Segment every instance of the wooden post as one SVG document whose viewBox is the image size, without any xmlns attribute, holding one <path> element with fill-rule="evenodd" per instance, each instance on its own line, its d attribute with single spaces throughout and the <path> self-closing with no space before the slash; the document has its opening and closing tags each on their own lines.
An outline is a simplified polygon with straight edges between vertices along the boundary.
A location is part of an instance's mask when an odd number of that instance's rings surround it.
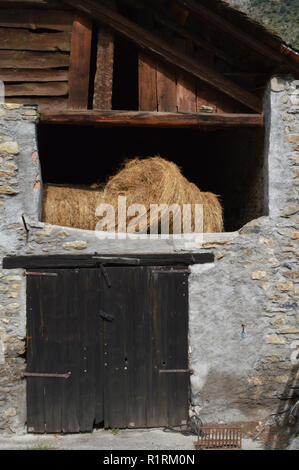
<svg viewBox="0 0 299 470">
<path fill-rule="evenodd" d="M 73 23 L 69 75 L 69 109 L 88 109 L 88 104 L 90 73 L 91 47 L 92 35 L 92 21 L 81 15 L 75 17 Z"/>
<path fill-rule="evenodd" d="M 94 83 L 93 109 L 101 109 L 112 110 L 112 99 L 113 77 L 114 51 L 114 35 L 112 31 L 100 25 L 97 38 L 97 56 L 96 71 Z"/>
<path fill-rule="evenodd" d="M 111 110 L 112 108 L 113 73 L 114 59 L 114 32 L 110 29 L 101 24 L 99 26 L 97 38 L 97 53 L 96 70 L 94 84 L 93 109 L 102 109 Z M 115 0 L 110 0 L 104 2 L 108 6 L 115 11 L 117 10 Z"/>
</svg>

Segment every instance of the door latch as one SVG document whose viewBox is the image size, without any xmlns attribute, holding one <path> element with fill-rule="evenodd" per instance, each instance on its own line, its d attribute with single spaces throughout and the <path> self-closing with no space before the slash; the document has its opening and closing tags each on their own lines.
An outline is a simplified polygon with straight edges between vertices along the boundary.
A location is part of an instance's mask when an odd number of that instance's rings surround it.
<svg viewBox="0 0 299 470">
<path fill-rule="evenodd" d="M 100 309 L 99 314 L 103 319 L 108 321 L 111 322 L 114 320 L 114 316 L 105 312 L 102 309 L 101 311 Z"/>
</svg>

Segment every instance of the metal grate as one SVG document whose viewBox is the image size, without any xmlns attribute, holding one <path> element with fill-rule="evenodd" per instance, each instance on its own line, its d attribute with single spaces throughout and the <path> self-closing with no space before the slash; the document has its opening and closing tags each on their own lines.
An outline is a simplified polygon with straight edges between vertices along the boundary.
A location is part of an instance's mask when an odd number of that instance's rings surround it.
<svg viewBox="0 0 299 470">
<path fill-rule="evenodd" d="M 240 427 L 200 427 L 198 435 L 198 440 L 194 443 L 196 450 L 205 449 L 242 449 L 242 431 Z"/>
</svg>

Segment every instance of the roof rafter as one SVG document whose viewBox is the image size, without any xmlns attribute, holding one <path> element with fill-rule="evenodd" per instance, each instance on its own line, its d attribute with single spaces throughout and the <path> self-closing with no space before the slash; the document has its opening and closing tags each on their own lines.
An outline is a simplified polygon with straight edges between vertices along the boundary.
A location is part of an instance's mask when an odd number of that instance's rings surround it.
<svg viewBox="0 0 299 470">
<path fill-rule="evenodd" d="M 180 35 L 185 38 L 190 39 L 198 46 L 203 49 L 211 53 L 217 57 L 232 65 L 236 65 L 233 57 L 219 49 L 213 45 L 203 40 L 200 36 L 193 32 L 188 31 L 183 25 L 172 20 L 166 13 L 166 11 L 158 11 L 151 7 L 147 6 L 142 0 L 138 2 L 138 5 L 141 5 L 144 12 L 146 14 L 150 13 L 154 15 L 156 21 L 165 26 L 174 32 Z"/>
<path fill-rule="evenodd" d="M 287 53 L 289 49 L 285 46 L 281 46 L 281 50 L 279 51 L 272 48 L 260 40 L 258 40 L 253 37 L 243 29 L 242 29 L 220 16 L 215 12 L 193 0 L 176 0 L 176 2 L 191 12 L 199 16 L 230 36 L 236 39 L 257 52 L 261 55 L 277 63 L 287 63 L 290 68 L 297 73 L 299 72 L 298 65 L 291 62 L 290 61 Z"/>
<path fill-rule="evenodd" d="M 91 16 L 96 20 L 101 22 L 109 26 L 115 31 L 136 43 L 140 47 L 145 49 L 153 53 L 162 59 L 172 64 L 214 87 L 251 109 L 257 112 L 262 112 L 262 100 L 236 84 L 211 68 L 199 63 L 168 44 L 148 31 L 119 14 L 107 8 L 102 4 L 93 0 L 62 0 L 63 3 L 70 5 L 76 9 L 82 11 Z"/>
</svg>

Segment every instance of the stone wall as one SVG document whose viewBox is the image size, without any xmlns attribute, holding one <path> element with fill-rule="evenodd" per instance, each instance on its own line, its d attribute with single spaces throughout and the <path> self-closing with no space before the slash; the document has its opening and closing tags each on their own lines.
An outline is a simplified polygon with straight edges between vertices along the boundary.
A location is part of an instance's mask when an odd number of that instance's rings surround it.
<svg viewBox="0 0 299 470">
<path fill-rule="evenodd" d="M 194 266 L 189 279 L 190 289 L 190 313 L 189 326 L 190 366 L 195 372 L 191 379 L 192 395 L 192 412 L 196 411 L 205 422 L 257 422 L 280 408 L 282 403 L 279 397 L 298 375 L 295 350 L 299 344 L 297 303 L 299 294 L 298 251 L 298 147 L 299 135 L 295 132 L 298 121 L 298 92 L 295 81 L 291 79 L 273 78 L 265 97 L 266 127 L 265 177 L 266 182 L 265 201 L 268 216 L 252 221 L 239 231 L 232 233 L 205 235 L 203 246 L 195 238 L 178 240 L 137 240 L 99 239 L 94 232 L 46 225 L 40 222 L 40 204 L 42 187 L 35 134 L 36 130 L 37 110 L 34 106 L 0 105 L 0 256 L 33 254 L 116 253 L 203 251 L 215 253 L 215 263 L 202 266 Z M 25 281 L 22 270 L 2 270 L 0 272 L 0 432 L 21 432 L 25 430 L 26 411 L 25 402 L 25 381 L 19 377 L 25 366 L 24 351 L 26 332 L 26 314 Z M 240 335 L 245 324 L 245 339 Z"/>
<path fill-rule="evenodd" d="M 299 185 L 298 120 L 299 91 L 298 82 L 289 79 L 273 78 L 265 97 L 266 129 L 266 164 L 265 179 L 267 183 L 265 195 L 266 212 L 270 215 L 253 221 L 241 229 L 238 236 L 233 241 L 202 245 L 216 253 L 216 262 L 210 265 L 193 267 L 190 279 L 190 328 L 191 366 L 195 371 L 192 381 L 192 403 L 203 420 L 208 422 L 257 421 L 278 410 L 287 403 L 280 400 L 278 396 L 290 394 L 290 387 L 299 378 L 294 351 L 299 345 L 299 321 L 298 308 L 299 286 L 298 256 L 299 220 L 298 189 Z M 242 338 L 242 324 L 244 324 L 246 337 Z"/>
</svg>

